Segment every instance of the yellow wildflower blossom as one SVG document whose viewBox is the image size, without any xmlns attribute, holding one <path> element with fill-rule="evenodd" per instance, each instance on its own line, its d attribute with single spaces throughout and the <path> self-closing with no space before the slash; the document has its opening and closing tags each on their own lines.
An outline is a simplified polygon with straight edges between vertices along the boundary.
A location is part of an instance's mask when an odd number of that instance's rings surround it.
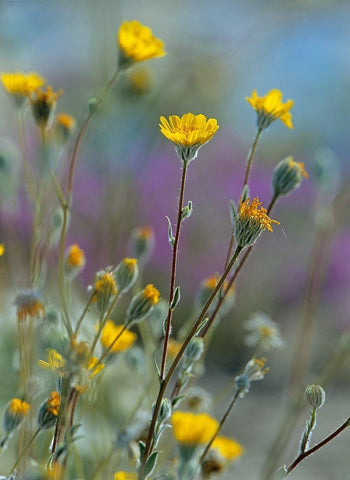
<svg viewBox="0 0 350 480">
<path fill-rule="evenodd" d="M 106 324 L 102 330 L 101 337 L 101 343 L 105 350 L 111 345 L 118 336 L 123 328 L 123 325 L 115 325 L 113 321 L 109 320 Z M 128 349 L 133 346 L 137 338 L 136 334 L 127 329 L 125 329 L 113 346 L 110 350 L 111 353 L 115 353 L 127 350 Z"/>
<path fill-rule="evenodd" d="M 279 222 L 275 220 L 271 220 L 267 214 L 267 210 L 265 208 L 261 207 L 262 203 L 258 201 L 260 200 L 256 197 L 249 203 L 251 199 L 248 198 L 240 204 L 239 211 L 239 215 L 241 219 L 246 219 L 244 218 L 252 219 L 256 220 L 260 225 L 264 229 L 268 229 L 271 233 L 273 230 L 271 224 L 274 223 L 279 224 Z"/>
<path fill-rule="evenodd" d="M 99 310 L 103 312 L 107 309 L 113 296 L 117 294 L 117 286 L 115 278 L 113 272 L 106 270 L 102 270 L 104 271 L 97 272 L 93 288 L 95 293 L 92 298 L 92 302 L 96 302 Z"/>
<path fill-rule="evenodd" d="M 19 72 L 1 72 L 1 80 L 3 85 L 5 89 L 13 98 L 17 106 L 22 106 L 25 100 L 39 88 L 43 86 L 47 81 L 38 74 L 34 72 L 27 73 Z"/>
<path fill-rule="evenodd" d="M 56 116 L 54 130 L 55 139 L 60 143 L 65 144 L 69 140 L 73 133 L 76 125 L 76 120 L 71 116 L 65 113 L 61 113 Z"/>
<path fill-rule="evenodd" d="M 47 407 L 47 410 L 54 415 L 57 416 L 59 411 L 60 403 L 61 398 L 59 393 L 56 391 L 54 391 L 50 393 L 49 398 L 48 398 L 46 403 Z"/>
<path fill-rule="evenodd" d="M 262 130 L 268 127 L 275 119 L 280 119 L 284 125 L 291 129 L 293 128 L 292 117 L 290 111 L 294 103 L 294 100 L 287 100 L 284 104 L 282 101 L 282 92 L 277 89 L 272 89 L 264 97 L 258 97 L 257 90 L 253 90 L 251 97 L 245 97 L 248 102 L 254 109 L 257 113 L 258 117 L 258 128 Z"/>
<path fill-rule="evenodd" d="M 177 411 L 172 416 L 172 425 L 175 438 L 180 444 L 188 446 L 194 446 L 207 443 L 217 431 L 219 425 L 217 421 L 209 415 L 205 413 L 194 414 L 189 412 L 183 412 Z"/>
<path fill-rule="evenodd" d="M 46 353 L 47 357 L 47 361 L 41 360 L 38 361 L 39 366 L 46 369 L 51 371 L 52 373 L 57 374 L 60 376 L 64 375 L 66 362 L 62 355 L 54 349 L 47 348 Z"/>
<path fill-rule="evenodd" d="M 127 68 L 133 63 L 163 56 L 167 54 L 164 50 L 164 45 L 162 41 L 154 36 L 150 28 L 141 24 L 139 21 L 134 20 L 132 21 L 124 21 L 119 29 L 118 36 L 118 41 L 120 53 L 119 64 L 120 68 Z"/>
<path fill-rule="evenodd" d="M 5 252 L 5 248 L 4 243 L 0 243 L 0 256 L 2 256 Z"/>
<path fill-rule="evenodd" d="M 8 404 L 5 410 L 3 422 L 3 426 L 6 432 L 9 433 L 16 429 L 27 415 L 30 408 L 30 404 L 18 398 L 13 398 Z"/>
<path fill-rule="evenodd" d="M 160 295 L 160 292 L 152 285 L 154 284 L 148 284 L 144 289 L 142 293 L 142 296 L 149 301 L 150 304 L 154 305 L 158 303 Z"/>
<path fill-rule="evenodd" d="M 160 129 L 162 134 L 176 145 L 176 152 L 183 161 L 190 161 L 196 158 L 199 149 L 205 144 L 211 140 L 219 128 L 216 119 L 207 119 L 203 114 L 195 115 L 192 113 L 186 113 L 181 118 L 176 115 L 170 116 L 168 120 L 163 116 L 160 117 Z"/>
<path fill-rule="evenodd" d="M 120 472 L 116 472 L 114 476 L 114 480 L 137 480 L 137 474 L 123 471 L 118 471 Z"/>
<path fill-rule="evenodd" d="M 65 263 L 64 267 L 67 274 L 73 277 L 79 273 L 85 266 L 86 262 L 85 252 L 76 244 L 72 244 L 68 249 L 66 254 Z"/>
<path fill-rule="evenodd" d="M 218 451 L 221 456 L 228 461 L 232 461 L 238 458 L 243 455 L 244 449 L 242 445 L 236 441 L 232 439 L 222 436 L 216 437 L 211 446 L 211 449 Z"/>
</svg>

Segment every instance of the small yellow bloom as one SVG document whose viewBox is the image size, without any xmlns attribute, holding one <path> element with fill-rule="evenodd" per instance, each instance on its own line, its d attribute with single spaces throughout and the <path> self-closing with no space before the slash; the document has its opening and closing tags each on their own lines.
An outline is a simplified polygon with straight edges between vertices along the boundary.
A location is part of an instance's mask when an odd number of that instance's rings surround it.
<svg viewBox="0 0 350 480">
<path fill-rule="evenodd" d="M 170 338 L 169 340 L 167 353 L 171 358 L 175 358 L 181 349 L 182 343 Z"/>
<path fill-rule="evenodd" d="M 43 86 L 47 81 L 38 74 L 34 72 L 27 73 L 19 72 L 1 72 L 1 80 L 3 85 L 5 89 L 13 98 L 17 106 L 22 106 L 25 100 L 39 88 Z"/>
<path fill-rule="evenodd" d="M 99 277 L 95 283 L 95 288 L 96 292 L 103 294 L 107 292 L 108 291 L 110 295 L 114 295 L 118 292 L 117 291 L 116 283 L 112 272 L 105 272 Z"/>
<path fill-rule="evenodd" d="M 101 343 L 105 350 L 111 345 L 118 336 L 123 328 L 123 325 L 115 325 L 113 321 L 109 320 L 106 324 L 102 330 L 101 339 Z M 133 346 L 137 338 L 136 334 L 127 329 L 125 329 L 113 346 L 110 350 L 110 352 L 115 353 L 127 350 L 128 349 Z"/>
<path fill-rule="evenodd" d="M 60 402 L 61 398 L 59 393 L 56 391 L 54 391 L 50 393 L 49 397 L 46 402 L 47 410 L 48 411 L 53 414 L 53 415 L 58 416 L 58 414 L 60 406 Z"/>
<path fill-rule="evenodd" d="M 120 472 L 116 472 L 114 476 L 114 480 L 137 480 L 137 474 L 123 471 L 118 471 Z"/>
<path fill-rule="evenodd" d="M 290 111 L 294 103 L 294 100 L 288 100 L 283 104 L 282 99 L 283 93 L 277 89 L 272 89 L 264 96 L 260 98 L 257 94 L 257 90 L 253 90 L 251 97 L 246 97 L 247 100 L 257 113 L 258 117 L 258 127 L 262 130 L 268 127 L 274 120 L 279 119 L 289 128 L 293 129 L 292 118 Z"/>
<path fill-rule="evenodd" d="M 207 443 L 216 432 L 219 426 L 218 422 L 208 414 L 204 413 L 195 414 L 188 412 L 183 412 L 177 411 L 172 416 L 172 424 L 175 438 L 180 444 L 188 446 L 194 446 Z"/>
<path fill-rule="evenodd" d="M 241 444 L 234 440 L 223 436 L 216 437 L 210 448 L 215 450 L 225 459 L 229 461 L 235 460 L 244 454 L 244 449 Z"/>
<path fill-rule="evenodd" d="M 300 162 L 296 162 L 293 158 L 294 157 L 288 157 L 288 164 L 290 169 L 292 169 L 297 168 L 300 172 L 300 173 L 304 178 L 308 179 L 308 174 L 306 171 L 304 163 Z"/>
<path fill-rule="evenodd" d="M 47 361 L 41 360 L 38 361 L 39 366 L 46 369 L 51 371 L 52 373 L 57 374 L 60 376 L 64 375 L 66 362 L 62 355 L 54 349 L 47 348 L 46 352 L 47 356 Z"/>
<path fill-rule="evenodd" d="M 30 404 L 18 398 L 13 398 L 10 402 L 8 406 L 8 410 L 11 415 L 18 415 L 24 417 L 26 416 L 30 408 Z"/>
<path fill-rule="evenodd" d="M 20 424 L 26 416 L 30 408 L 30 404 L 18 398 L 13 398 L 8 404 L 6 408 L 4 413 L 3 424 L 4 430 L 8 433 L 13 432 Z"/>
<path fill-rule="evenodd" d="M 160 129 L 162 134 L 176 145 L 176 150 L 180 158 L 184 161 L 190 161 L 196 158 L 199 149 L 213 138 L 219 127 L 216 119 L 207 119 L 203 114 L 195 115 L 191 113 L 186 113 L 181 118 L 175 115 L 170 116 L 168 121 L 164 116 L 160 117 Z"/>
<path fill-rule="evenodd" d="M 5 247 L 4 243 L 0 243 L 0 256 L 2 256 L 5 252 Z"/>
<path fill-rule="evenodd" d="M 124 21 L 119 29 L 118 36 L 118 41 L 120 53 L 119 64 L 120 68 L 126 68 L 135 62 L 138 62 L 164 56 L 166 53 L 164 50 L 164 45 L 162 41 L 154 36 L 151 29 L 135 20 L 133 21 Z"/>
<path fill-rule="evenodd" d="M 68 249 L 66 260 L 66 263 L 67 267 L 72 268 L 82 269 L 85 265 L 86 261 L 85 252 L 76 244 L 72 244 Z"/>
<path fill-rule="evenodd" d="M 24 321 L 28 318 L 42 318 L 45 314 L 44 306 L 42 300 L 41 295 L 36 291 L 32 290 L 28 290 L 19 293 L 16 297 L 15 302 L 14 302 L 17 308 L 17 317 L 18 321 Z"/>
<path fill-rule="evenodd" d="M 71 116 L 65 113 L 61 113 L 56 116 L 54 130 L 55 139 L 60 143 L 65 144 L 69 140 L 73 133 L 76 125 L 76 120 Z"/>
<path fill-rule="evenodd" d="M 258 201 L 260 200 L 256 196 L 250 203 L 250 199 L 248 198 L 242 203 L 240 203 L 239 210 L 239 215 L 242 220 L 247 218 L 249 219 L 253 219 L 264 229 L 262 230 L 268 229 L 271 233 L 273 230 L 271 224 L 274 223 L 279 224 L 279 222 L 275 220 L 270 219 L 265 208 L 261 207 L 262 203 Z"/>
<path fill-rule="evenodd" d="M 154 284 L 148 284 L 144 289 L 142 293 L 142 296 L 148 300 L 150 304 L 155 305 L 158 303 L 160 295 L 160 292 L 152 285 Z"/>
<path fill-rule="evenodd" d="M 38 126 L 45 129 L 50 126 L 54 111 L 56 107 L 56 103 L 58 98 L 63 92 L 63 90 L 56 92 L 53 90 L 51 86 L 47 86 L 46 90 L 42 89 L 38 89 L 31 97 L 31 101 L 33 114 L 35 120 Z"/>
</svg>

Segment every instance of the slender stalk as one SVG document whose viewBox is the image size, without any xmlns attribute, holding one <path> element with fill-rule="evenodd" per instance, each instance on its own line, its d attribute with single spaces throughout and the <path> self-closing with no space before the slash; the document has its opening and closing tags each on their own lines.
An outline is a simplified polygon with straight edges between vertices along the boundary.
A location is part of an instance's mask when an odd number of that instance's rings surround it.
<svg viewBox="0 0 350 480">
<path fill-rule="evenodd" d="M 329 435 L 323 440 L 317 444 L 313 447 L 299 454 L 298 456 L 287 469 L 286 476 L 290 474 L 299 463 L 312 454 L 327 444 L 331 441 L 346 429 L 350 424 L 350 416 L 341 426 Z"/>
<path fill-rule="evenodd" d="M 55 429 L 51 452 L 52 454 L 55 453 L 57 446 L 61 439 L 61 435 L 63 430 L 65 426 L 66 421 L 65 417 L 67 408 L 68 401 L 69 385 L 69 378 L 64 378 L 63 380 L 61 394 L 61 401 L 57 419 Z"/>
<path fill-rule="evenodd" d="M 160 373 L 161 380 L 163 380 L 165 375 L 167 352 L 168 345 L 171 329 L 171 323 L 173 310 L 171 306 L 173 299 L 175 288 L 176 274 L 176 270 L 178 250 L 179 240 L 182 221 L 182 214 L 184 195 L 186 177 L 187 167 L 187 162 L 184 161 L 183 164 L 180 194 L 178 205 L 178 210 L 176 230 L 174 242 L 172 252 L 172 260 L 171 275 L 169 297 L 169 304 L 167 317 L 166 322 L 166 330 L 164 338 L 164 342 Z"/>
<path fill-rule="evenodd" d="M 10 476 L 14 471 L 23 457 L 28 451 L 41 430 L 39 427 L 35 432 L 32 437 L 28 443 L 20 453 L 17 458 L 14 465 L 13 466 L 9 473 Z"/>
<path fill-rule="evenodd" d="M 145 446 L 144 453 L 142 457 L 138 475 L 138 480 L 145 480 L 145 468 L 147 459 L 151 452 L 151 446 L 161 403 L 167 387 L 173 375 L 175 370 L 181 359 L 184 352 L 192 338 L 197 334 L 198 329 L 203 321 L 207 312 L 216 296 L 219 292 L 225 280 L 242 250 L 242 247 L 237 247 L 229 263 L 203 308 L 192 328 L 185 339 L 177 355 L 173 361 L 163 381 L 161 380 L 158 394 L 154 408 L 151 422 Z"/>
<path fill-rule="evenodd" d="M 243 185 L 243 189 L 247 184 L 248 186 L 248 181 L 251 169 L 252 163 L 255 153 L 256 149 L 262 130 L 261 128 L 258 128 L 257 132 L 254 139 L 248 154 L 246 170 Z"/>
<path fill-rule="evenodd" d="M 68 221 L 68 204 L 63 205 L 63 220 L 60 238 L 59 243 L 59 255 L 58 266 L 59 288 L 60 296 L 62 304 L 64 316 L 64 324 L 67 330 L 69 337 L 71 337 L 73 333 L 72 325 L 70 319 L 68 308 L 66 293 L 65 283 L 64 266 L 64 260 L 66 237 Z"/>
<path fill-rule="evenodd" d="M 92 293 L 89 298 L 88 302 L 87 302 L 81 315 L 79 318 L 74 331 L 74 335 L 77 335 L 78 332 L 83 320 L 85 317 L 87 313 L 92 302 L 93 297 L 94 293 Z"/>
<path fill-rule="evenodd" d="M 121 293 L 117 293 L 110 306 L 108 310 L 104 315 L 102 319 L 100 319 L 98 332 L 96 334 L 94 339 L 90 350 L 90 354 L 92 355 L 104 326 L 112 313 L 118 301 L 121 296 Z M 114 344 L 114 343 L 111 347 L 111 349 Z M 119 334 L 118 337 L 119 339 Z M 115 342 L 116 340 L 113 341 Z"/>
<path fill-rule="evenodd" d="M 220 432 L 230 413 L 239 396 L 241 390 L 237 389 L 230 402 L 226 410 L 219 423 L 219 425 L 216 431 L 212 437 L 207 444 L 199 460 L 199 464 L 201 464 L 204 460 L 213 442 Z"/>
</svg>

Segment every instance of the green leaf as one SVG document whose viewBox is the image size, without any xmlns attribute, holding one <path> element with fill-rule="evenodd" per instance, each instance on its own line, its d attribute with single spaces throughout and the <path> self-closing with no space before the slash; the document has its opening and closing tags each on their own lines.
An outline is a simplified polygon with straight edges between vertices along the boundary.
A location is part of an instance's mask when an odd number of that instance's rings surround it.
<svg viewBox="0 0 350 480">
<path fill-rule="evenodd" d="M 175 239 L 173 235 L 172 226 L 171 222 L 168 216 L 166 216 L 166 219 L 168 223 L 168 240 L 171 246 L 172 247 L 173 247 Z"/>
<path fill-rule="evenodd" d="M 187 205 L 187 206 L 184 207 L 181 212 L 181 221 L 191 216 L 193 209 L 193 205 L 192 201 L 189 201 Z"/>
<path fill-rule="evenodd" d="M 180 290 L 180 286 L 177 286 L 174 292 L 173 298 L 169 309 L 174 310 L 180 300 L 181 296 Z"/>
<path fill-rule="evenodd" d="M 156 465 L 157 459 L 157 458 L 160 452 L 159 451 L 155 451 L 148 457 L 145 468 L 145 473 L 146 477 L 152 473 Z"/>
</svg>

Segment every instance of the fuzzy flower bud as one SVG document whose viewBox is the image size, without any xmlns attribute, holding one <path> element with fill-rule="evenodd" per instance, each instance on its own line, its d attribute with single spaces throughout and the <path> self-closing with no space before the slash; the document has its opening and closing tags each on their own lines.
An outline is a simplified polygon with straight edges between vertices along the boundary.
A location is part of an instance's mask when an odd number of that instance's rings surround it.
<svg viewBox="0 0 350 480">
<path fill-rule="evenodd" d="M 305 169 L 304 164 L 294 161 L 293 157 L 289 156 L 278 163 L 275 169 L 273 174 L 272 185 L 275 196 L 282 195 L 287 195 L 300 186 L 303 177 L 308 179 L 308 175 Z"/>
<path fill-rule="evenodd" d="M 184 353 L 185 356 L 189 361 L 194 362 L 199 360 L 204 350 L 204 345 L 203 338 L 199 337 L 196 337 L 191 340 L 186 349 Z"/>
<path fill-rule="evenodd" d="M 132 231 L 131 238 L 131 249 L 134 256 L 140 261 L 140 260 L 144 261 L 148 260 L 151 255 L 154 248 L 155 242 L 155 236 L 153 228 L 148 226 L 146 227 L 140 227 L 136 228 Z"/>
<path fill-rule="evenodd" d="M 323 405 L 325 401 L 326 397 L 325 391 L 322 386 L 316 385 L 309 385 L 306 387 L 305 394 L 306 399 L 312 408 L 321 408 Z"/>
<path fill-rule="evenodd" d="M 248 361 L 246 365 L 242 374 L 238 375 L 235 379 L 236 387 L 240 392 L 240 396 L 242 397 L 249 392 L 250 386 L 252 381 L 262 380 L 269 369 L 265 367 L 266 360 L 262 358 L 260 359 L 253 358 Z"/>
<path fill-rule="evenodd" d="M 53 132 L 55 139 L 59 145 L 65 145 L 69 141 L 73 134 L 75 129 L 76 123 L 75 119 L 71 116 L 65 113 L 61 113 L 56 116 Z"/>
<path fill-rule="evenodd" d="M 115 274 L 117 282 L 118 290 L 121 292 L 125 292 L 129 290 L 135 282 L 137 278 L 138 274 L 138 266 L 136 258 L 124 258 L 119 264 L 116 269 Z"/>
<path fill-rule="evenodd" d="M 65 258 L 65 262 L 64 266 L 65 272 L 71 279 L 75 277 L 85 266 L 86 262 L 85 252 L 76 244 L 72 244 L 67 250 Z"/>
<path fill-rule="evenodd" d="M 26 416 L 30 408 L 30 404 L 18 398 L 13 398 L 6 407 L 3 420 L 3 427 L 6 432 L 9 433 L 13 432 L 20 424 Z"/>
<path fill-rule="evenodd" d="M 49 396 L 41 405 L 39 410 L 37 422 L 38 424 L 38 428 L 43 429 L 48 429 L 54 426 L 56 422 L 59 411 L 60 405 L 60 394 L 56 391 L 52 391 Z"/>
<path fill-rule="evenodd" d="M 112 299 L 117 293 L 117 287 L 115 279 L 113 273 L 107 270 L 102 270 L 104 271 L 97 272 L 93 288 L 95 292 L 93 296 L 92 301 L 97 303 L 97 307 L 100 312 L 104 312 L 108 307 Z"/>
<path fill-rule="evenodd" d="M 139 321 L 146 317 L 152 310 L 154 306 L 158 303 L 160 295 L 159 291 L 151 284 L 148 284 L 139 294 L 134 297 L 131 302 L 127 311 L 127 317 L 126 315 L 127 322 L 134 322 Z"/>
</svg>

